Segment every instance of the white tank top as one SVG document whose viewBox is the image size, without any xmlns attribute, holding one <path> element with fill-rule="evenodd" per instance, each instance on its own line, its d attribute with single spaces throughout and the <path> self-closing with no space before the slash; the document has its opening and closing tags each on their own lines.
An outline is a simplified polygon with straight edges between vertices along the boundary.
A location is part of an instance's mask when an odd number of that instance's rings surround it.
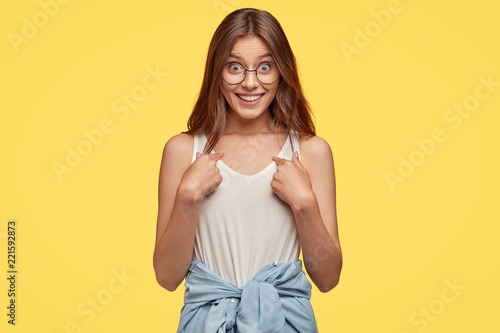
<svg viewBox="0 0 500 333">
<path fill-rule="evenodd" d="M 300 242 L 293 214 L 289 205 L 278 197 L 273 191 L 270 184 L 277 167 L 273 160 L 264 170 L 252 175 L 244 175 L 236 172 L 227 166 L 221 159 L 216 162 L 223 179 L 219 186 L 215 191 L 204 198 L 200 208 L 198 225 L 196 231 L 194 247 L 194 257 L 199 260 L 224 279 L 232 283 L 239 288 L 243 287 L 264 265 L 277 262 L 292 262 L 298 259 L 300 251 Z M 293 152 L 299 150 L 297 133 L 292 131 L 278 156 L 291 161 Z M 202 153 L 207 140 L 206 136 L 202 133 L 194 136 L 194 146 L 192 159 L 194 163 L 198 151 Z"/>
</svg>

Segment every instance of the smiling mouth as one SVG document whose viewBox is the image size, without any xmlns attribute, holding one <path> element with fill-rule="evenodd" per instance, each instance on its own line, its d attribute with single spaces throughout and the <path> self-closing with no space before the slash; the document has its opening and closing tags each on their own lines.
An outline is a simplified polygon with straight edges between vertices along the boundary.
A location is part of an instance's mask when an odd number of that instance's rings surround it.
<svg viewBox="0 0 500 333">
<path fill-rule="evenodd" d="M 256 95 L 244 95 L 236 94 L 239 98 L 245 101 L 250 102 L 255 101 L 261 98 L 264 94 Z"/>
</svg>

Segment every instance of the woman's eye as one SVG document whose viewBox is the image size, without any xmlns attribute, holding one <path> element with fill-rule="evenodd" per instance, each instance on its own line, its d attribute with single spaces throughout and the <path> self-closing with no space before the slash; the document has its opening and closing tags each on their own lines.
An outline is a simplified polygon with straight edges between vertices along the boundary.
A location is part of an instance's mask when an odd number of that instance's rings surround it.
<svg viewBox="0 0 500 333">
<path fill-rule="evenodd" d="M 229 66 L 229 70 L 233 72 L 236 72 L 241 71 L 241 66 L 237 64 L 230 64 Z"/>
<path fill-rule="evenodd" d="M 259 71 L 265 72 L 270 70 L 271 68 L 270 64 L 261 64 L 259 68 L 261 70 Z"/>
</svg>

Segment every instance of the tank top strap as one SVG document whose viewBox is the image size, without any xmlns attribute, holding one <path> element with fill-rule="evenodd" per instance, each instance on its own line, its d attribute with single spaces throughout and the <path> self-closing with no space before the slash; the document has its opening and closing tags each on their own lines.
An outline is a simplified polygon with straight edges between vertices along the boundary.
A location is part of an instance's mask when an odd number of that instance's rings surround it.
<svg viewBox="0 0 500 333">
<path fill-rule="evenodd" d="M 194 137 L 194 142 L 192 155 L 192 159 L 191 163 L 192 163 L 196 160 L 196 156 L 197 152 L 203 153 L 203 151 L 207 140 L 203 132 L 199 134 L 195 134 Z"/>
<path fill-rule="evenodd" d="M 299 160 L 302 160 L 300 159 L 299 142 L 299 136 L 298 132 L 294 131 L 295 130 L 290 130 L 291 147 L 290 147 L 292 154 L 297 151 L 299 154 Z"/>
</svg>

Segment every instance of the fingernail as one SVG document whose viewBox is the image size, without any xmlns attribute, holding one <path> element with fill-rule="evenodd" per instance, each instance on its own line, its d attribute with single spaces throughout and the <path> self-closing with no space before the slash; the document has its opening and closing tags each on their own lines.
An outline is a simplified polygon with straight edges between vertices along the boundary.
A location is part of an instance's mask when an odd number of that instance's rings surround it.
<svg viewBox="0 0 500 333">
<path fill-rule="evenodd" d="M 273 156 L 272 159 L 275 161 L 277 158 L 277 156 Z"/>
<path fill-rule="evenodd" d="M 294 154 L 296 158 L 299 158 L 299 154 L 298 151 L 295 151 Z"/>
<path fill-rule="evenodd" d="M 201 155 L 201 153 L 199 152 L 196 153 L 196 158 L 200 157 Z"/>
<path fill-rule="evenodd" d="M 221 158 L 223 155 L 223 153 L 218 153 L 219 157 Z"/>
</svg>

